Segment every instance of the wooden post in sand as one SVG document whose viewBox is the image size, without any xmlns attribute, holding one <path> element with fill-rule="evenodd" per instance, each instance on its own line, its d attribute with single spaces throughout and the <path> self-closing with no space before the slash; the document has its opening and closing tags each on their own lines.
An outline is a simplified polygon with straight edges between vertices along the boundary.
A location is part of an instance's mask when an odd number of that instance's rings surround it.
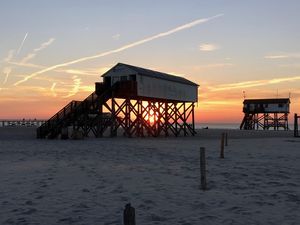
<svg viewBox="0 0 300 225">
<path fill-rule="evenodd" d="M 298 115 L 296 114 L 294 114 L 294 137 L 298 137 L 299 135 L 299 134 L 298 131 L 299 133 L 298 128 Z"/>
<path fill-rule="evenodd" d="M 225 146 L 228 146 L 228 133 L 226 131 L 225 136 Z"/>
<path fill-rule="evenodd" d="M 225 133 L 222 133 L 221 140 L 221 145 L 220 154 L 220 158 L 224 158 L 224 143 Z"/>
<path fill-rule="evenodd" d="M 206 162 L 205 153 L 205 149 L 204 147 L 200 147 L 200 168 L 201 184 L 201 188 L 202 190 L 206 190 L 207 189 L 206 185 L 207 187 L 206 178 Z"/>
<path fill-rule="evenodd" d="M 125 208 L 123 212 L 123 224 L 126 225 L 136 225 L 135 216 L 135 208 L 130 206 L 132 205 L 129 203 L 125 205 Z"/>
</svg>

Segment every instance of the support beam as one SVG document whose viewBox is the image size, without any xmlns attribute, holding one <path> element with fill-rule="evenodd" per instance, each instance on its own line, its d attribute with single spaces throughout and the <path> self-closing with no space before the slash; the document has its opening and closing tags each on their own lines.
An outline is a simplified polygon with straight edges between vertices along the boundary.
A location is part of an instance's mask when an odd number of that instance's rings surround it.
<svg viewBox="0 0 300 225">
<path fill-rule="evenodd" d="M 288 113 L 245 113 L 245 115 L 240 127 L 240 129 L 251 130 L 260 130 L 258 129 L 268 130 L 272 128 L 275 130 L 281 130 L 279 129 L 287 130 L 289 129 L 288 124 Z"/>
</svg>

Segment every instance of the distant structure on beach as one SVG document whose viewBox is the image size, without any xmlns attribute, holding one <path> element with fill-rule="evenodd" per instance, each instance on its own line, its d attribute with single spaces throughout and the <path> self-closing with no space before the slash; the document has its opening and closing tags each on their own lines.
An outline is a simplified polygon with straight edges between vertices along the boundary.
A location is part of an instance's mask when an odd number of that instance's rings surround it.
<svg viewBox="0 0 300 225">
<path fill-rule="evenodd" d="M 245 99 L 243 103 L 243 107 L 244 117 L 240 126 L 240 129 L 250 130 L 261 129 L 267 130 L 271 129 L 278 130 L 282 127 L 285 131 L 289 129 L 288 124 L 288 119 L 290 100 L 289 98 L 277 98 L 275 99 Z"/>
<path fill-rule="evenodd" d="M 158 136 L 163 135 L 167 136 L 172 135 L 176 136 L 183 135 L 195 135 L 194 105 L 198 100 L 198 85 L 184 78 L 164 73 L 138 67 L 121 63 L 119 63 L 102 75 L 103 82 L 97 82 L 95 91 L 83 101 L 72 101 L 37 129 L 37 138 L 55 138 L 63 133 L 64 137 L 70 126 L 76 131 L 82 132 L 84 136 L 88 136 L 89 133 L 93 133 L 97 137 L 102 137 L 109 132 L 110 137 L 117 136 L 118 128 L 122 128 L 123 135 L 128 137 L 137 136 Z"/>
<path fill-rule="evenodd" d="M 30 119 L 23 119 L 21 120 L 0 120 L 0 127 L 27 127 L 38 126 L 42 125 L 45 121 L 44 120 Z"/>
</svg>

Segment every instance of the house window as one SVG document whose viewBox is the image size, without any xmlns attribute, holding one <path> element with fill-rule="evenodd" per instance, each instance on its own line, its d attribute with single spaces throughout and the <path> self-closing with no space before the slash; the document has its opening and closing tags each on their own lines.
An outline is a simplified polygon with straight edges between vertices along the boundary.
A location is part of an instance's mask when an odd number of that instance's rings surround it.
<svg viewBox="0 0 300 225">
<path fill-rule="evenodd" d="M 113 84 L 119 81 L 119 77 L 112 77 L 112 82 Z"/>
<path fill-rule="evenodd" d="M 121 76 L 121 81 L 126 81 L 127 80 L 127 76 Z"/>
<path fill-rule="evenodd" d="M 279 103 L 278 106 L 279 108 L 283 108 L 283 104 L 281 103 Z"/>
<path fill-rule="evenodd" d="M 268 104 L 265 104 L 265 108 L 268 108 Z"/>
<path fill-rule="evenodd" d="M 129 75 L 129 80 L 134 81 L 136 81 L 136 75 L 134 73 L 133 75 Z"/>
</svg>

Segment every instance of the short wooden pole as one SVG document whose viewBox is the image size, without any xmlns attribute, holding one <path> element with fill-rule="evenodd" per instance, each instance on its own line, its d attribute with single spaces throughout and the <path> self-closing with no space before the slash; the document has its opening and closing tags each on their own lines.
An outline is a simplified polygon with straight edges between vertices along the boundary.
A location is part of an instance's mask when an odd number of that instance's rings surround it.
<svg viewBox="0 0 300 225">
<path fill-rule="evenodd" d="M 294 114 L 294 137 L 298 137 L 299 133 L 298 135 L 298 115 L 296 114 Z"/>
<path fill-rule="evenodd" d="M 228 133 L 226 131 L 225 136 L 225 146 L 228 146 Z"/>
<path fill-rule="evenodd" d="M 125 208 L 123 212 L 123 221 L 124 225 L 136 225 L 135 216 L 135 208 L 131 207 L 131 204 L 129 203 L 125 205 Z"/>
<path fill-rule="evenodd" d="M 225 135 L 226 134 L 222 133 L 221 140 L 221 147 L 220 154 L 220 158 L 224 158 L 224 139 Z"/>
<path fill-rule="evenodd" d="M 206 190 L 207 189 L 206 176 L 206 162 L 205 153 L 205 149 L 204 147 L 200 147 L 200 168 L 201 184 L 201 188 L 202 190 Z"/>
</svg>

